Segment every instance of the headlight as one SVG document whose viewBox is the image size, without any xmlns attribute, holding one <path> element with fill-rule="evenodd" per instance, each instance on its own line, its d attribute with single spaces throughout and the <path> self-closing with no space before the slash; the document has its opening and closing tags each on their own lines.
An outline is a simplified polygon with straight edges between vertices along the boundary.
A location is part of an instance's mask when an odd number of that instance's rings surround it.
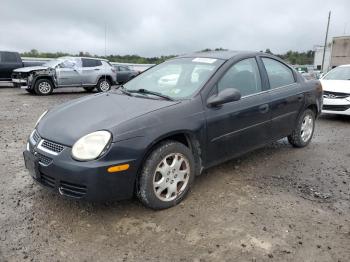
<svg viewBox="0 0 350 262">
<path fill-rule="evenodd" d="M 48 111 L 47 109 L 43 114 L 42 112 L 42 114 L 38 119 L 35 125 L 35 128 L 37 126 L 41 119 L 45 116 Z"/>
<path fill-rule="evenodd" d="M 72 150 L 72 157 L 77 160 L 81 161 L 85 161 L 92 160 L 97 158 L 108 149 L 109 144 L 110 146 L 111 138 L 112 136 L 110 132 L 106 131 L 97 131 L 84 136 L 81 138 L 73 145 Z"/>
</svg>

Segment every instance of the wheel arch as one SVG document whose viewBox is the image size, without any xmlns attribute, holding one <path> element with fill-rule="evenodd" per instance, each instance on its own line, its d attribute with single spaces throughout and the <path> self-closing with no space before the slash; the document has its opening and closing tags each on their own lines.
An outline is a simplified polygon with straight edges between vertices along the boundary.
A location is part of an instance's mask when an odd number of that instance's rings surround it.
<svg viewBox="0 0 350 262">
<path fill-rule="evenodd" d="M 195 175 L 201 174 L 203 168 L 202 161 L 202 149 L 199 141 L 194 133 L 190 131 L 181 130 L 175 131 L 170 133 L 164 134 L 156 139 L 151 143 L 149 145 L 146 149 L 144 153 L 138 171 L 137 169 L 137 174 L 135 184 L 135 192 L 137 192 L 138 185 L 139 179 L 140 174 L 143 167 L 143 164 L 154 149 L 161 143 L 169 140 L 178 142 L 183 144 L 191 150 L 193 154 L 195 161 Z"/>
<path fill-rule="evenodd" d="M 111 85 L 113 85 L 113 80 L 112 76 L 108 75 L 103 75 L 99 76 L 96 82 L 97 85 L 98 83 L 101 79 L 106 79 L 110 81 Z"/>
<path fill-rule="evenodd" d="M 56 88 L 56 84 L 52 76 L 48 75 L 37 75 L 39 76 L 35 76 L 31 84 L 31 87 L 34 88 L 37 81 L 42 79 L 46 79 L 50 81 L 53 86 L 53 88 Z"/>
<path fill-rule="evenodd" d="M 319 115 L 318 110 L 318 108 L 316 104 L 311 104 L 307 106 L 306 109 L 310 109 L 311 110 L 315 113 L 315 117 L 317 117 Z"/>
</svg>

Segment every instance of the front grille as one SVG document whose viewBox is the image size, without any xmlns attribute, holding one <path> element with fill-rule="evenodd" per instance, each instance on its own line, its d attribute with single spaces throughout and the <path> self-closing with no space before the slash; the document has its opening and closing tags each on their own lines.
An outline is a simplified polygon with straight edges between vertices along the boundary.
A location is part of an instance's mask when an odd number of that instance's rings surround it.
<svg viewBox="0 0 350 262">
<path fill-rule="evenodd" d="M 13 72 L 11 76 L 11 78 L 16 79 L 22 79 L 26 77 L 27 77 L 27 73 L 23 72 Z"/>
<path fill-rule="evenodd" d="M 349 109 L 350 107 L 350 105 L 323 105 L 323 110 L 339 111 L 345 111 Z"/>
<path fill-rule="evenodd" d="M 87 189 L 85 185 L 81 185 L 75 184 L 69 182 L 63 181 L 61 181 L 60 184 L 59 191 L 62 195 L 66 195 L 71 197 L 80 198 L 84 196 L 87 192 Z"/>
<path fill-rule="evenodd" d="M 64 147 L 64 146 L 47 140 L 43 140 L 43 142 L 41 144 L 42 147 L 47 149 L 53 152 L 57 153 L 61 153 L 63 151 Z"/>
<path fill-rule="evenodd" d="M 36 154 L 36 155 L 39 160 L 39 164 L 40 163 L 46 166 L 50 164 L 52 161 L 52 159 L 46 156 L 39 153 Z"/>
<path fill-rule="evenodd" d="M 40 139 L 40 137 L 37 131 L 35 130 L 32 136 L 34 142 L 37 143 Z"/>
<path fill-rule="evenodd" d="M 41 173 L 41 183 L 49 187 L 54 188 L 55 186 L 55 179 L 52 177 L 45 175 Z"/>
<path fill-rule="evenodd" d="M 346 98 L 350 96 L 350 94 L 346 93 L 335 92 L 325 91 L 324 90 L 323 96 L 324 98 L 335 99 L 339 99 Z"/>
</svg>

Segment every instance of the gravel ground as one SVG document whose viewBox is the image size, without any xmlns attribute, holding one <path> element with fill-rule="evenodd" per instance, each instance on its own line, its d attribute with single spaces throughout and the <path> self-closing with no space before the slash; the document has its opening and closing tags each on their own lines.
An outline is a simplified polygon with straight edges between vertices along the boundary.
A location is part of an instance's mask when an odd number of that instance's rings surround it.
<svg viewBox="0 0 350 262">
<path fill-rule="evenodd" d="M 312 143 L 305 149 L 293 149 L 285 139 L 206 171 L 202 176 L 196 178 L 195 186 L 182 204 L 170 209 L 156 212 L 145 208 L 135 200 L 100 204 L 95 204 L 64 199 L 34 183 L 24 167 L 22 155 L 26 140 L 39 116 L 44 110 L 62 102 L 86 95 L 81 89 L 65 89 L 47 97 L 32 96 L 22 90 L 10 88 L 0 88 L 0 132 L 1 146 L 5 149 L 0 157 L 0 261 L 284 261 L 350 261 L 350 117 L 322 116 L 317 123 L 316 132 Z"/>
</svg>

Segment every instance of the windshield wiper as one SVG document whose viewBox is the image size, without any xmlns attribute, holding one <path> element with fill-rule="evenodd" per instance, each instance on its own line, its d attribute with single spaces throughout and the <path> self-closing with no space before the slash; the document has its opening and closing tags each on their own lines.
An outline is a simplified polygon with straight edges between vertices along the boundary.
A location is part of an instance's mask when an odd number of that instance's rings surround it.
<svg viewBox="0 0 350 262">
<path fill-rule="evenodd" d="M 126 89 L 123 85 L 120 85 L 118 89 L 119 90 L 124 94 L 130 96 L 132 96 L 131 92 Z"/>
<path fill-rule="evenodd" d="M 160 97 L 170 101 L 174 101 L 174 99 L 169 96 L 165 95 L 161 93 L 152 91 L 145 89 L 138 89 L 136 90 L 128 90 L 128 92 L 133 93 L 149 94 L 152 95 Z"/>
</svg>

